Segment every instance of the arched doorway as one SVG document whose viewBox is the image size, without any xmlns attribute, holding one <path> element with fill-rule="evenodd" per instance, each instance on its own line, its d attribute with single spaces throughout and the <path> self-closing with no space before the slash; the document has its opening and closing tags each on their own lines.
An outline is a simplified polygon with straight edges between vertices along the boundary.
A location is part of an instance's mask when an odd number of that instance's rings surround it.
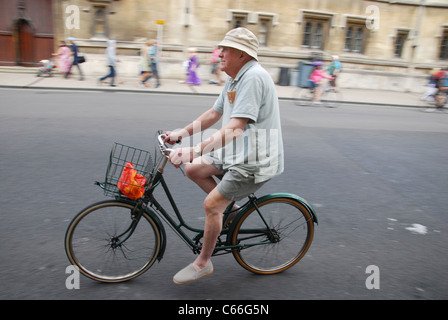
<svg viewBox="0 0 448 320">
<path fill-rule="evenodd" d="M 34 67 L 39 65 L 39 61 L 45 59 L 49 59 L 55 48 L 54 44 L 55 34 L 53 11 L 53 5 L 60 9 L 63 1 L 47 0 L 0 0 L 0 65 L 5 65 L 9 66 L 18 65 L 29 67 Z"/>
<path fill-rule="evenodd" d="M 28 21 L 24 19 L 19 19 L 16 23 L 16 61 L 17 65 L 26 66 L 35 66 L 34 55 L 34 34 L 33 29 Z"/>
</svg>

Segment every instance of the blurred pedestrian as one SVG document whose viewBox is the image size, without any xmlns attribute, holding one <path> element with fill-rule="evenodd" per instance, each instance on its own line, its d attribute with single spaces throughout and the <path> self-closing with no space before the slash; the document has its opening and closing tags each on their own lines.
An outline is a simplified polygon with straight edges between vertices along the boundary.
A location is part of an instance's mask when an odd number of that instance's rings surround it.
<svg viewBox="0 0 448 320">
<path fill-rule="evenodd" d="M 190 56 L 188 70 L 188 76 L 186 82 L 187 84 L 192 85 L 200 85 L 202 82 L 197 73 L 197 69 L 199 68 L 199 64 L 197 54 L 197 50 L 194 48 L 190 48 L 189 51 Z"/>
<path fill-rule="evenodd" d="M 329 81 L 332 88 L 336 90 L 336 80 L 342 70 L 340 61 L 339 60 L 339 56 L 335 55 L 332 56 L 332 61 L 328 67 L 327 66 L 327 71 L 330 76 L 334 78 L 333 79 Z"/>
<path fill-rule="evenodd" d="M 436 94 L 438 90 L 437 85 L 438 80 L 437 77 L 437 73 L 441 70 L 437 68 L 433 68 L 430 72 L 430 74 L 428 78 L 427 89 L 425 93 L 421 96 L 421 100 L 425 101 L 434 102 L 435 94 Z"/>
<path fill-rule="evenodd" d="M 100 83 L 104 82 L 107 78 L 111 78 L 110 86 L 115 86 L 116 68 L 117 64 L 116 47 L 116 41 L 114 40 L 108 40 L 107 44 L 108 46 L 105 52 L 107 61 L 107 65 L 109 68 L 109 73 L 99 79 Z"/>
<path fill-rule="evenodd" d="M 60 73 L 64 75 L 69 71 L 71 64 L 71 52 L 70 48 L 68 48 L 65 41 L 60 41 L 60 45 L 57 52 L 51 55 L 56 56 L 57 64 L 58 69 Z"/>
<path fill-rule="evenodd" d="M 150 79 L 154 76 L 156 80 L 156 87 L 157 89 L 160 85 L 160 80 L 158 68 L 158 64 L 160 60 L 158 56 L 158 44 L 156 40 L 150 40 L 150 45 L 148 49 L 148 59 L 151 70 L 151 73 L 145 77 L 145 79 L 141 82 L 144 84 Z"/>
<path fill-rule="evenodd" d="M 78 80 L 84 80 L 84 75 L 80 66 L 79 53 L 79 49 L 75 42 L 75 38 L 71 37 L 67 38 L 67 39 L 71 45 L 71 51 L 72 61 L 69 68 L 65 74 L 65 78 L 69 78 L 73 66 L 77 66 L 80 75 L 80 79 Z"/>
<path fill-rule="evenodd" d="M 151 67 L 149 61 L 149 48 L 152 44 L 152 42 L 148 41 L 142 48 L 140 51 L 140 77 L 139 86 L 143 87 L 148 85 L 143 81 L 150 75 L 151 71 Z"/>
<path fill-rule="evenodd" d="M 210 60 L 211 68 L 211 73 L 213 77 L 214 75 L 214 80 L 212 77 L 210 80 L 210 84 L 215 84 L 222 85 L 221 73 L 220 68 L 220 60 L 219 56 L 221 50 L 217 47 L 216 46 L 213 52 L 212 51 L 212 56 Z"/>
</svg>

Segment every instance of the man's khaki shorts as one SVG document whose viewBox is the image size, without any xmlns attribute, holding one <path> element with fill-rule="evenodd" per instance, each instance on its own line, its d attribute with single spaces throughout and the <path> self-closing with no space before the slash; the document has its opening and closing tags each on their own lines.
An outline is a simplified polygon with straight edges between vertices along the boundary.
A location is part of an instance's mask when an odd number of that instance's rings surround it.
<svg viewBox="0 0 448 320">
<path fill-rule="evenodd" d="M 232 168 L 224 170 L 222 164 L 216 162 L 216 159 L 211 156 L 207 155 L 202 155 L 203 159 L 207 162 L 215 167 L 222 172 L 223 176 L 219 178 L 222 180 L 218 183 L 217 188 L 221 195 L 230 200 L 234 201 L 238 201 L 243 199 L 254 193 L 264 185 L 269 180 L 258 183 L 255 183 L 255 178 L 253 174 L 251 174 L 247 177 Z"/>
</svg>

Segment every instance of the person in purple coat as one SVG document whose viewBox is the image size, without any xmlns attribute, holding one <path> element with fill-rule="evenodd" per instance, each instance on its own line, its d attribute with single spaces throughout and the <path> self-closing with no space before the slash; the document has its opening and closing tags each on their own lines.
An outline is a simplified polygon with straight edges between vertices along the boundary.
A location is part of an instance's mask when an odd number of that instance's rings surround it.
<svg viewBox="0 0 448 320">
<path fill-rule="evenodd" d="M 198 76 L 197 71 L 199 65 L 196 52 L 197 53 L 196 49 L 192 48 L 189 49 L 190 59 L 188 69 L 188 74 L 187 78 L 186 83 L 190 85 L 200 85 L 202 81 L 201 80 Z"/>
</svg>

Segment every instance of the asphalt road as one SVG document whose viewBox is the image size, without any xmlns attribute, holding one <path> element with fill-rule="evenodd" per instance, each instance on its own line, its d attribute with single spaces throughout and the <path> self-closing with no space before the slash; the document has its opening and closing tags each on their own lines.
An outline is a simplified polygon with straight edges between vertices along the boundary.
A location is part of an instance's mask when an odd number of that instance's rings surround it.
<svg viewBox="0 0 448 320">
<path fill-rule="evenodd" d="M 126 283 L 106 285 L 81 277 L 79 289 L 66 289 L 68 259 L 65 255 L 63 241 L 67 225 L 76 213 L 91 203 L 107 199 L 93 181 L 103 179 L 110 149 L 114 141 L 153 151 L 155 130 L 179 128 L 213 104 L 214 98 L 194 96 L 29 90 L 0 90 L 0 299 L 88 299 L 231 300 L 374 299 L 448 299 L 448 113 L 426 113 L 418 109 L 349 105 L 334 109 L 297 107 L 291 101 L 281 101 L 281 108 L 286 156 L 286 172 L 267 184 L 260 193 L 279 191 L 295 193 L 305 198 L 315 207 L 319 220 L 312 246 L 302 261 L 286 272 L 273 276 L 256 276 L 241 268 L 230 254 L 214 258 L 215 274 L 189 285 L 179 286 L 172 283 L 172 275 L 194 259 L 194 255 L 167 226 L 168 244 L 164 259 L 139 278 Z M 187 219 L 201 227 L 203 221 L 202 204 L 203 194 L 180 171 L 171 168 L 166 171 L 167 179 Z"/>
</svg>

